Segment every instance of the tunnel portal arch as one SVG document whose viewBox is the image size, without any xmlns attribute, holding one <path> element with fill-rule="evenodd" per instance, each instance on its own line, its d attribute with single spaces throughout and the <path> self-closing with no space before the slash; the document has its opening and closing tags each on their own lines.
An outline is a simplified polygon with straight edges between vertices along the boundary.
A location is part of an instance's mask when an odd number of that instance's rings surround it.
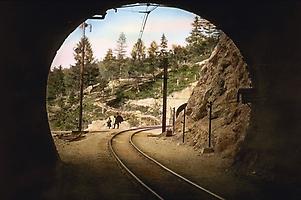
<svg viewBox="0 0 301 200">
<path fill-rule="evenodd" d="M 241 2 L 222 2 L 205 0 L 201 3 L 197 1 L 186 2 L 162 0 L 157 2 L 192 12 L 201 16 L 215 24 L 231 38 L 241 51 L 249 66 L 254 86 L 257 90 L 258 96 L 264 97 L 264 101 L 253 103 L 254 110 L 252 116 L 252 125 L 241 153 L 237 160 L 237 166 L 246 174 L 251 170 L 255 170 L 264 176 L 272 177 L 272 181 L 278 184 L 300 184 L 300 164 L 299 160 L 301 150 L 299 145 L 301 124 L 299 114 L 301 110 L 300 104 L 301 96 L 298 92 L 301 73 L 299 65 L 301 61 L 299 54 L 301 28 L 294 25 L 301 21 L 301 4 L 295 1 L 279 2 L 272 3 L 266 2 L 258 3 L 253 1 Z M 91 1 L 80 4 L 60 3 L 52 0 L 46 3 L 12 2 L 1 2 L 1 17 L 6 20 L 5 25 L 6 29 L 0 33 L 2 46 L 6 50 L 2 56 L 0 80 L 2 91 L 6 97 L 1 99 L 1 105 L 5 105 L 2 111 L 3 117 L 2 126 L 0 158 L 5 161 L 0 167 L 2 182 L 1 198 L 8 199 L 14 195 L 38 196 L 30 192 L 33 187 L 40 184 L 46 185 L 53 174 L 58 158 L 51 136 L 47 118 L 46 103 L 45 99 L 46 95 L 47 76 L 52 59 L 63 41 L 72 30 L 85 19 L 95 14 L 103 13 L 108 9 L 135 2 L 114 0 L 109 2 Z M 19 55 L 17 60 L 14 55 Z"/>
</svg>

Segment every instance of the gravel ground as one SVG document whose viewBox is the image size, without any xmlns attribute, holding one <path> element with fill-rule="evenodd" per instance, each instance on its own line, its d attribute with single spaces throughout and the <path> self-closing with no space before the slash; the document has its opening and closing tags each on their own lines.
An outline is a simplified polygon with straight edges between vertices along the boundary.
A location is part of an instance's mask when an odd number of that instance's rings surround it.
<svg viewBox="0 0 301 200">
<path fill-rule="evenodd" d="M 60 193 L 61 199 L 83 200 L 110 199 L 129 199 L 133 200 L 138 199 L 144 199 L 148 196 L 144 190 L 133 180 L 121 170 L 109 153 L 107 143 L 111 136 L 114 130 L 105 130 L 100 132 L 89 133 L 83 140 L 71 142 L 65 142 L 55 138 L 56 145 L 61 158 L 64 164 L 61 170 L 61 187 Z M 227 199 L 265 199 L 260 197 L 260 188 L 254 184 L 243 180 L 235 176 L 229 169 L 229 164 L 217 155 L 201 154 L 189 146 L 177 143 L 170 138 L 162 137 L 148 137 L 148 133 L 141 133 L 134 137 L 134 142 L 144 151 L 176 172 L 223 197 Z"/>
<path fill-rule="evenodd" d="M 145 199 L 146 194 L 131 178 L 124 174 L 124 173 L 116 163 L 116 161 L 110 156 L 107 143 L 111 136 L 112 131 L 89 133 L 85 139 L 68 143 L 61 140 L 55 139 L 56 145 L 63 164 L 61 170 L 61 184 L 60 199 L 67 200 L 88 200 L 111 199 L 134 200 Z"/>
<path fill-rule="evenodd" d="M 201 154 L 193 149 L 193 147 L 177 143 L 172 138 L 162 137 L 149 137 L 150 133 L 140 133 L 134 137 L 134 143 L 146 153 L 177 173 L 197 183 L 203 187 L 227 199 L 264 199 L 261 195 L 260 187 L 253 183 L 249 182 L 241 178 L 234 175 L 229 169 L 230 165 L 228 161 L 214 154 Z"/>
</svg>

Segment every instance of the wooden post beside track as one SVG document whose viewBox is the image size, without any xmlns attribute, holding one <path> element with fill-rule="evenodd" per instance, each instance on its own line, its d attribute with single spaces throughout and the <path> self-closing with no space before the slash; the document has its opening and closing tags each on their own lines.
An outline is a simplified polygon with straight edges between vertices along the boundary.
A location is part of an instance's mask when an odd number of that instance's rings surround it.
<svg viewBox="0 0 301 200">
<path fill-rule="evenodd" d="M 185 140 L 185 133 L 186 119 L 186 108 L 184 108 L 183 119 L 183 144 Z"/>
<path fill-rule="evenodd" d="M 212 116 L 211 118 L 212 114 L 212 102 L 209 101 L 208 103 L 209 111 L 209 118 L 208 116 L 209 120 L 208 135 L 208 147 L 211 148 L 211 120 Z"/>
<path fill-rule="evenodd" d="M 168 77 L 167 79 L 168 68 L 167 70 L 168 66 L 168 61 L 166 57 L 164 58 L 163 59 L 163 66 L 164 70 L 163 77 L 163 109 L 162 113 L 163 111 L 162 120 L 162 133 L 166 132 L 166 118 L 167 102 L 167 81 Z"/>
<path fill-rule="evenodd" d="M 172 115 L 173 119 L 172 118 L 173 122 L 172 120 L 173 132 L 174 135 L 175 131 L 175 107 L 173 107 L 173 111 Z"/>
</svg>

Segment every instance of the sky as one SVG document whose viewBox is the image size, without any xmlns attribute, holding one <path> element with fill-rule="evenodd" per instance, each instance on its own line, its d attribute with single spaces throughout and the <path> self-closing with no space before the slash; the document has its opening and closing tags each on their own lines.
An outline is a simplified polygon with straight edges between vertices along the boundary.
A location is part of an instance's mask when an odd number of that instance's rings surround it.
<svg viewBox="0 0 301 200">
<path fill-rule="evenodd" d="M 91 33 L 87 27 L 86 31 L 86 35 L 91 43 L 94 56 L 97 60 L 102 60 L 110 47 L 113 51 L 116 47 L 116 43 L 121 32 L 124 32 L 127 40 L 127 54 L 129 57 L 132 47 L 137 41 L 142 24 L 144 14 L 138 11 L 146 11 L 146 6 L 139 6 L 135 7 L 118 8 L 116 13 L 113 9 L 108 10 L 104 20 L 90 19 L 85 22 L 92 25 L 92 29 Z M 174 44 L 185 45 L 185 39 L 191 30 L 191 24 L 193 21 L 195 14 L 180 9 L 168 7 L 158 7 L 150 13 L 143 33 L 142 39 L 147 49 L 152 41 L 156 41 L 160 45 L 160 39 L 163 33 L 167 37 L 169 48 Z M 82 36 L 82 30 L 78 27 L 68 36 L 58 51 L 52 63 L 51 67 L 57 67 L 61 65 L 66 69 L 75 63 L 73 56 L 74 48 L 81 38 Z M 151 6 L 147 9 L 151 9 Z"/>
</svg>

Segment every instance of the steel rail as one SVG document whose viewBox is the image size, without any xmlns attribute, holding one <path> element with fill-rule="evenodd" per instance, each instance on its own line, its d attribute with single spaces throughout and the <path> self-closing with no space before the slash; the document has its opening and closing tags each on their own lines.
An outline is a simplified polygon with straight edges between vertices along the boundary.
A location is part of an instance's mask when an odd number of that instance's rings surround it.
<svg viewBox="0 0 301 200">
<path fill-rule="evenodd" d="M 148 186 L 132 172 L 121 160 L 118 156 L 116 152 L 114 151 L 113 146 L 113 139 L 118 135 L 126 132 L 138 130 L 148 130 L 158 128 L 162 128 L 160 127 L 146 127 L 142 128 L 136 128 L 123 131 L 121 131 L 112 136 L 108 143 L 109 148 L 111 152 L 117 161 L 129 174 L 145 188 L 149 191 L 160 200 L 164 200 L 164 198 L 162 197 L 153 190 Z"/>
<path fill-rule="evenodd" d="M 162 168 L 167 171 L 174 175 L 183 180 L 189 184 L 194 186 L 199 189 L 211 195 L 216 198 L 221 200 L 225 200 L 226 199 L 222 197 L 201 186 L 180 175 L 162 164 L 153 158 L 148 155 L 140 149 L 134 144 L 133 140 L 132 140 L 135 135 L 140 132 L 144 131 L 143 129 L 142 131 L 138 131 L 133 133 L 130 138 L 130 144 L 142 155 Z M 146 129 L 149 130 L 151 129 Z"/>
</svg>

